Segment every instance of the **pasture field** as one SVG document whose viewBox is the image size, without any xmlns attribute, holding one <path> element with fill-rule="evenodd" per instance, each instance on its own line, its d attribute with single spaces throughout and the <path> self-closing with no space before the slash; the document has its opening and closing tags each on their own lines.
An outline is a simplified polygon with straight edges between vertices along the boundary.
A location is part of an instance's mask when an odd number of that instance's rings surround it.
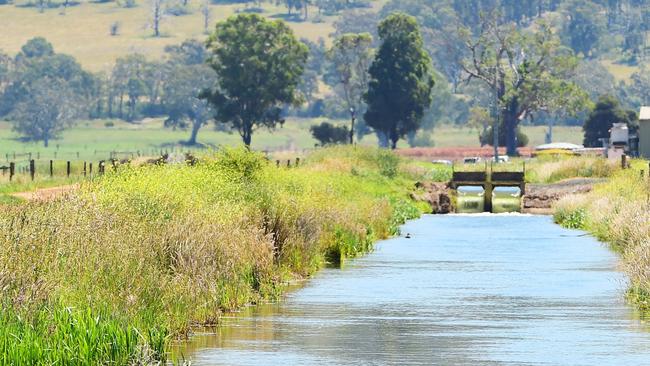
<svg viewBox="0 0 650 366">
<path fill-rule="evenodd" d="M 153 155 L 161 150 L 182 149 L 191 149 L 181 144 L 189 137 L 189 131 L 164 128 L 161 119 L 150 119 L 137 124 L 132 124 L 112 119 L 113 127 L 106 127 L 106 120 L 85 121 L 63 132 L 60 139 L 52 140 L 48 148 L 43 147 L 42 142 L 28 142 L 21 140 L 19 135 L 12 131 L 9 123 L 0 121 L 0 161 L 13 160 L 13 152 L 19 155 L 30 153 L 35 157 L 38 152 L 43 159 L 53 159 L 56 151 L 56 159 L 93 161 L 107 159 L 110 151 L 133 152 L 141 151 L 143 155 Z M 252 148 L 260 151 L 294 150 L 312 149 L 317 142 L 312 137 L 309 130 L 310 126 L 320 123 L 326 119 L 305 119 L 289 118 L 284 125 L 272 132 L 264 129 L 258 131 L 253 135 Z M 447 126 L 436 127 L 432 134 L 435 147 L 479 147 L 477 130 Z M 198 141 L 206 148 L 241 144 L 241 139 L 236 132 L 230 133 L 215 131 L 212 125 L 207 125 L 199 132 Z M 580 127 L 559 126 L 554 128 L 554 141 L 582 143 L 582 131 Z M 530 137 L 530 147 L 544 143 L 546 128 L 542 126 L 524 126 L 523 130 Z M 358 143 L 362 145 L 377 145 L 377 140 L 374 135 L 367 135 Z M 337 124 L 347 124 L 349 121 L 331 121 Z M 398 147 L 407 147 L 406 142 L 402 140 Z"/>
<path fill-rule="evenodd" d="M 136 1 L 136 6 L 131 8 L 120 6 L 118 2 L 82 2 L 76 6 L 68 7 L 63 14 L 62 8 L 46 9 L 42 14 L 34 7 L 19 6 L 27 1 L 18 0 L 18 6 L 10 5 L 0 6 L 0 17 L 2 21 L 2 36 L 0 40 L 0 50 L 14 55 L 26 41 L 37 36 L 42 36 L 52 43 L 56 51 L 74 56 L 86 68 L 91 71 L 109 71 L 116 58 L 135 52 L 141 53 L 154 60 L 162 57 L 165 45 L 178 44 L 187 39 L 195 39 L 202 40 L 206 38 L 203 26 L 203 17 L 200 11 L 201 4 L 198 0 L 189 2 L 190 13 L 182 16 L 166 16 L 161 24 L 162 37 L 153 37 L 150 22 L 151 6 L 149 2 L 144 0 Z M 320 22 L 304 21 L 292 21 L 287 23 L 295 30 L 297 36 L 315 41 L 319 38 L 327 38 L 333 31 L 332 22 L 335 17 L 323 17 Z M 230 4 L 226 5 L 211 5 L 210 32 L 215 23 L 246 9 L 242 4 Z M 281 18 L 286 13 L 286 9 L 266 2 L 263 7 L 263 14 L 270 17 Z M 110 33 L 110 26 L 116 22 L 120 25 L 118 34 L 113 37 Z"/>
</svg>

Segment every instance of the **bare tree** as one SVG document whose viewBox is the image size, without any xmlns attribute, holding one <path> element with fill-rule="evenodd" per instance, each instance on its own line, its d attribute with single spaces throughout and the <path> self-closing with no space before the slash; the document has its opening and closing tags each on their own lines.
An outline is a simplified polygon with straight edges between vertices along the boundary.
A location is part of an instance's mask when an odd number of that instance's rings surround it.
<svg viewBox="0 0 650 366">
<path fill-rule="evenodd" d="M 153 30 L 155 38 L 160 36 L 160 25 L 162 21 L 164 13 L 164 0 L 151 0 L 152 9 L 151 18 L 151 26 Z"/>
<path fill-rule="evenodd" d="M 203 17 L 203 21 L 204 33 L 209 33 L 209 25 L 211 14 L 210 4 L 209 0 L 207 0 L 202 3 L 201 9 L 201 13 Z"/>
</svg>

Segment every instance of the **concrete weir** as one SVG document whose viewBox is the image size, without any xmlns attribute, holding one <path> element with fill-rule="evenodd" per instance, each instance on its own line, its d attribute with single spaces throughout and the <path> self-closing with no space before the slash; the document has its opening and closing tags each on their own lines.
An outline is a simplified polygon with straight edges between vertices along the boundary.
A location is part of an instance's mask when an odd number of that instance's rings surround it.
<svg viewBox="0 0 650 366">
<path fill-rule="evenodd" d="M 483 212 L 495 212 L 495 208 L 493 204 L 493 200 L 495 196 L 495 190 L 499 187 L 513 187 L 519 189 L 519 200 L 525 193 L 526 186 L 525 179 L 525 168 L 521 171 L 494 171 L 492 167 L 488 172 L 487 165 L 484 171 L 454 171 L 449 185 L 451 189 L 455 190 L 458 198 L 459 187 L 481 187 L 483 190 L 482 196 L 483 200 Z M 458 210 L 460 205 L 456 205 Z"/>
</svg>

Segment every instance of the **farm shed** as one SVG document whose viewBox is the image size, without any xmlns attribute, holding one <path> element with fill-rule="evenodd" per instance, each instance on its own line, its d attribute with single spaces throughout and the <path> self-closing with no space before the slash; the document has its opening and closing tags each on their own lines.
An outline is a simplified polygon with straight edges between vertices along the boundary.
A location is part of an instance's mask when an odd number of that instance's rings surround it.
<svg viewBox="0 0 650 366">
<path fill-rule="evenodd" d="M 639 118 L 639 130 L 638 134 L 639 138 L 639 155 L 645 158 L 650 158 L 650 107 L 641 107 Z"/>
</svg>

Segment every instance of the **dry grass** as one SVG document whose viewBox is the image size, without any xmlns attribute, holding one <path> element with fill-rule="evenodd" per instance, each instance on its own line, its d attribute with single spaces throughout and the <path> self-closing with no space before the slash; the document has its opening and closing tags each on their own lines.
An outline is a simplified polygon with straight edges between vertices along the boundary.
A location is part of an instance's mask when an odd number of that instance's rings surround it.
<svg viewBox="0 0 650 366">
<path fill-rule="evenodd" d="M 139 0 L 135 8 L 124 8 L 114 2 L 102 3 L 83 2 L 77 6 L 69 7 L 63 15 L 59 9 L 49 9 L 42 13 L 33 7 L 22 7 L 10 5 L 0 6 L 0 19 L 2 19 L 2 37 L 0 43 L 0 50 L 14 55 L 26 41 L 37 36 L 44 37 L 53 44 L 57 52 L 69 54 L 77 58 L 84 67 L 92 71 L 106 71 L 111 68 L 116 58 L 130 53 L 139 52 L 152 59 L 161 58 L 165 46 L 179 43 L 186 39 L 204 39 L 202 15 L 199 10 L 200 2 L 190 2 L 191 13 L 183 16 L 169 16 L 164 19 L 161 29 L 163 37 L 151 37 L 152 32 L 149 27 L 150 3 L 144 0 Z M 333 17 L 324 17 L 322 22 L 288 22 L 297 35 L 314 41 L 321 37 L 326 39 L 333 30 Z M 231 5 L 211 5 L 211 25 L 244 9 L 240 3 Z M 282 7 L 264 3 L 264 15 L 271 16 L 283 15 L 286 10 Z M 110 36 L 109 27 L 116 22 L 120 23 L 118 36 Z M 17 1 L 20 5 L 26 1 Z"/>
<path fill-rule="evenodd" d="M 3 306 L 0 316 L 0 324 L 25 335 L 14 339 L 9 332 L 0 332 L 0 359 L 13 364 L 39 362 L 40 354 L 25 351 L 57 345 L 88 325 L 81 324 L 70 331 L 67 325 L 85 314 L 101 314 L 101 327 L 94 327 L 97 336 L 90 340 L 72 341 L 65 350 L 47 359 L 49 363 L 75 364 L 73 357 L 89 344 L 94 349 L 103 350 L 108 339 L 135 327 L 143 334 L 138 347 L 121 348 L 114 357 L 135 362 L 147 354 L 159 352 L 155 359 L 164 361 L 165 334 L 185 335 L 194 324 L 216 323 L 221 312 L 279 295 L 288 281 L 311 275 L 326 261 L 335 262 L 370 250 L 373 242 L 395 233 L 400 222 L 418 215 L 418 209 L 406 200 L 413 181 L 401 172 L 399 159 L 390 153 L 366 148 L 334 148 L 313 153 L 301 168 L 276 168 L 260 155 L 242 150 L 225 150 L 194 167 L 179 165 L 124 168 L 85 185 L 61 199 L 5 205 L 0 220 L 0 231 L 8 234 L 0 237 L 0 296 Z M 94 362 L 104 364 L 115 360 L 99 350 L 91 356 Z M 66 308 L 76 309 L 60 323 L 58 314 Z M 39 328 L 27 328 L 25 322 L 38 322 Z M 58 330 L 53 333 L 36 331 L 42 327 Z"/>
<path fill-rule="evenodd" d="M 555 208 L 555 220 L 568 227 L 583 229 L 589 231 L 602 240 L 610 243 L 624 257 L 624 267 L 630 278 L 629 298 L 644 310 L 650 310 L 650 178 L 640 176 L 639 170 L 632 169 L 618 172 L 606 183 L 596 186 L 595 190 L 586 196 L 565 198 L 558 203 Z"/>
</svg>

